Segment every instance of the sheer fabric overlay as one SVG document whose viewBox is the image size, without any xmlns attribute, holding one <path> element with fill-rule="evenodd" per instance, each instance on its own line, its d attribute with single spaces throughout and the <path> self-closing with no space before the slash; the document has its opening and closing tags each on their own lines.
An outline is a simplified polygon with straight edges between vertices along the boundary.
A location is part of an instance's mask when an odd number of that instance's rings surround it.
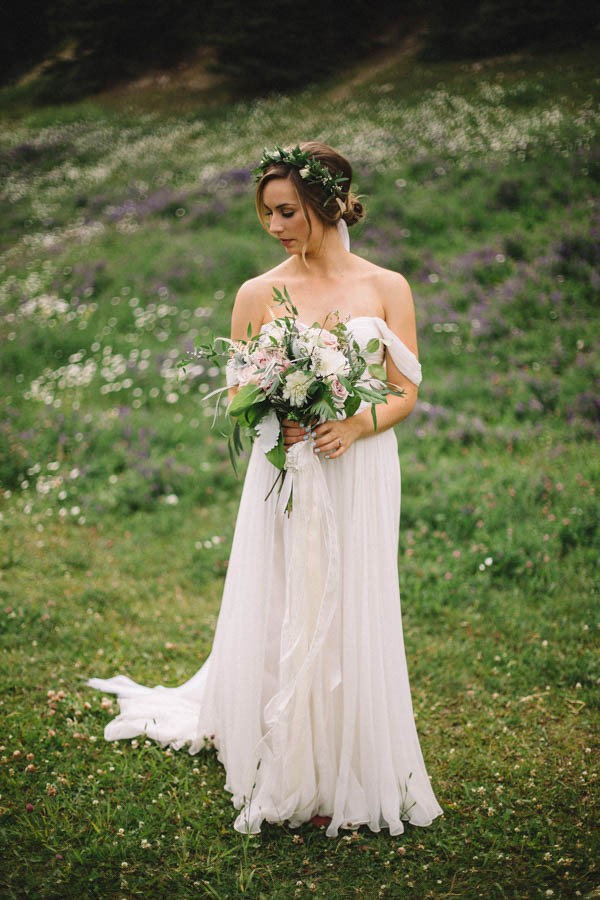
<svg viewBox="0 0 600 900">
<path fill-rule="evenodd" d="M 226 770 L 226 786 L 239 813 L 233 827 L 242 832 L 258 833 L 263 822 L 287 822 L 294 828 L 318 815 L 332 817 L 326 835 L 335 837 L 340 829 L 366 824 L 375 832 L 387 827 L 392 835 L 403 833 L 405 822 L 426 827 L 441 813 L 426 771 L 415 726 L 403 640 L 397 562 L 400 503 L 400 467 L 393 429 L 354 443 L 344 455 L 332 461 L 319 458 L 305 441 L 288 452 L 288 468 L 282 493 L 270 492 L 276 472 L 256 445 L 251 454 L 240 504 L 212 653 L 192 679 L 175 688 L 141 686 L 125 676 L 87 681 L 89 686 L 118 695 L 120 714 L 105 727 L 105 738 L 110 741 L 143 735 L 178 750 L 186 745 L 192 755 L 213 743 Z M 385 351 L 412 383 L 420 384 L 421 370 L 417 359 L 379 317 L 356 317 L 347 324 L 363 349 L 373 336 L 383 341 L 369 361 L 382 361 Z M 291 489 L 294 509 L 289 517 L 284 510 Z"/>
</svg>

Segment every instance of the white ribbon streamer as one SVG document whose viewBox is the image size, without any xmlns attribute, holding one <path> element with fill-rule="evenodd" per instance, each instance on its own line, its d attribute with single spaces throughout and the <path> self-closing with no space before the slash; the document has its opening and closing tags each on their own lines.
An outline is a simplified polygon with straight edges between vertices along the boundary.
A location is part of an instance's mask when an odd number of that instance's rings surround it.
<svg viewBox="0 0 600 900">
<path fill-rule="evenodd" d="M 350 241 L 349 232 L 347 224 L 343 218 L 340 218 L 337 222 L 336 227 L 344 248 L 348 251 L 350 250 Z"/>
<path fill-rule="evenodd" d="M 299 809 L 310 807 L 315 797 L 303 795 L 302 788 L 307 784 L 306 773 L 314 768 L 311 728 L 307 718 L 311 709 L 311 696 L 317 665 L 325 665 L 329 670 L 326 675 L 327 688 L 332 691 L 341 681 L 341 662 L 336 654 L 321 655 L 335 615 L 340 575 L 340 560 L 337 530 L 332 502 L 320 463 L 309 442 L 298 442 L 287 452 L 286 473 L 276 513 L 287 518 L 283 525 L 286 562 L 286 578 L 285 605 L 281 632 L 279 688 L 264 709 L 265 733 L 258 747 L 259 768 L 253 795 L 236 820 L 235 827 L 239 831 L 255 833 L 272 802 L 271 792 L 278 798 L 278 814 L 283 819 L 296 815 Z M 294 506 L 289 514 L 284 511 L 291 497 Z"/>
</svg>

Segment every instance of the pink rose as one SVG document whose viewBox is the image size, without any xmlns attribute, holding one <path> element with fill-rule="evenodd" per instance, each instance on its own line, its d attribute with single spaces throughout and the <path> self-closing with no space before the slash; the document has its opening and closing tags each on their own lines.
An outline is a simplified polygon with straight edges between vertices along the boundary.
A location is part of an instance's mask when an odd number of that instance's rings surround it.
<svg viewBox="0 0 600 900">
<path fill-rule="evenodd" d="M 265 369 L 271 360 L 269 353 L 264 349 L 260 349 L 251 354 L 251 360 L 254 366 L 261 369 Z"/>
<path fill-rule="evenodd" d="M 331 389 L 334 401 L 337 406 L 342 407 L 348 396 L 348 391 L 338 378 L 334 378 L 331 382 Z"/>
<path fill-rule="evenodd" d="M 320 342 L 321 346 L 329 348 L 338 348 L 338 340 L 336 336 L 327 330 L 323 330 L 321 333 Z"/>
</svg>

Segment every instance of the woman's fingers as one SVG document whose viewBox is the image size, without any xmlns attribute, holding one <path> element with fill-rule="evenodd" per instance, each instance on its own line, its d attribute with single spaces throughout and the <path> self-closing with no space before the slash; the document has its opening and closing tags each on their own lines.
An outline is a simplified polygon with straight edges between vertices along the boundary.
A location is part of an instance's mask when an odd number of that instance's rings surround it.
<svg viewBox="0 0 600 900">
<path fill-rule="evenodd" d="M 342 454 L 346 448 L 344 446 L 343 439 L 339 432 L 339 427 L 331 426 L 326 423 L 318 428 L 316 432 L 315 443 L 315 451 L 329 459 L 334 458 Z"/>
<path fill-rule="evenodd" d="M 299 423 L 288 420 L 284 420 L 282 424 L 283 430 L 285 435 L 292 437 L 296 437 L 299 435 L 304 433 L 304 429 Z"/>
<path fill-rule="evenodd" d="M 310 440 L 311 436 L 311 431 L 310 427 L 306 427 L 300 423 L 289 420 L 283 420 L 282 424 L 284 439 L 284 445 L 287 450 L 294 444 L 306 440 Z"/>
<path fill-rule="evenodd" d="M 352 442 L 352 440 L 344 442 L 344 431 L 339 422 L 326 422 L 320 425 L 313 421 L 312 428 L 290 420 L 283 420 L 282 425 L 285 449 L 287 450 L 296 443 L 303 441 L 311 441 L 314 452 L 328 459 L 336 458 L 342 455 Z"/>
</svg>

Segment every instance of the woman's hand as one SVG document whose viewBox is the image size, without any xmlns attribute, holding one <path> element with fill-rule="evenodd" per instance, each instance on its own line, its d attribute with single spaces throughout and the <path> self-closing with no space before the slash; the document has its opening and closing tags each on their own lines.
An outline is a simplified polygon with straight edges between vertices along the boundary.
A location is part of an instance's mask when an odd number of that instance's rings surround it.
<svg viewBox="0 0 600 900">
<path fill-rule="evenodd" d="M 343 455 L 357 439 L 363 435 L 360 421 L 354 416 L 348 419 L 338 420 L 329 420 L 313 428 L 315 452 L 327 459 L 335 459 Z"/>
<path fill-rule="evenodd" d="M 306 440 L 312 441 L 313 451 L 327 459 L 334 459 L 343 455 L 349 448 L 362 434 L 361 422 L 355 417 L 342 420 L 328 420 L 321 424 L 313 423 L 312 427 L 306 427 L 296 422 L 284 420 L 282 424 L 284 436 L 284 445 L 287 452 L 293 444 Z"/>
<path fill-rule="evenodd" d="M 284 438 L 284 447 L 287 452 L 293 444 L 307 440 L 311 440 L 312 431 L 310 426 L 306 426 L 295 421 L 284 419 L 282 422 L 282 426 Z M 317 424 L 315 419 L 314 425 Z"/>
</svg>

